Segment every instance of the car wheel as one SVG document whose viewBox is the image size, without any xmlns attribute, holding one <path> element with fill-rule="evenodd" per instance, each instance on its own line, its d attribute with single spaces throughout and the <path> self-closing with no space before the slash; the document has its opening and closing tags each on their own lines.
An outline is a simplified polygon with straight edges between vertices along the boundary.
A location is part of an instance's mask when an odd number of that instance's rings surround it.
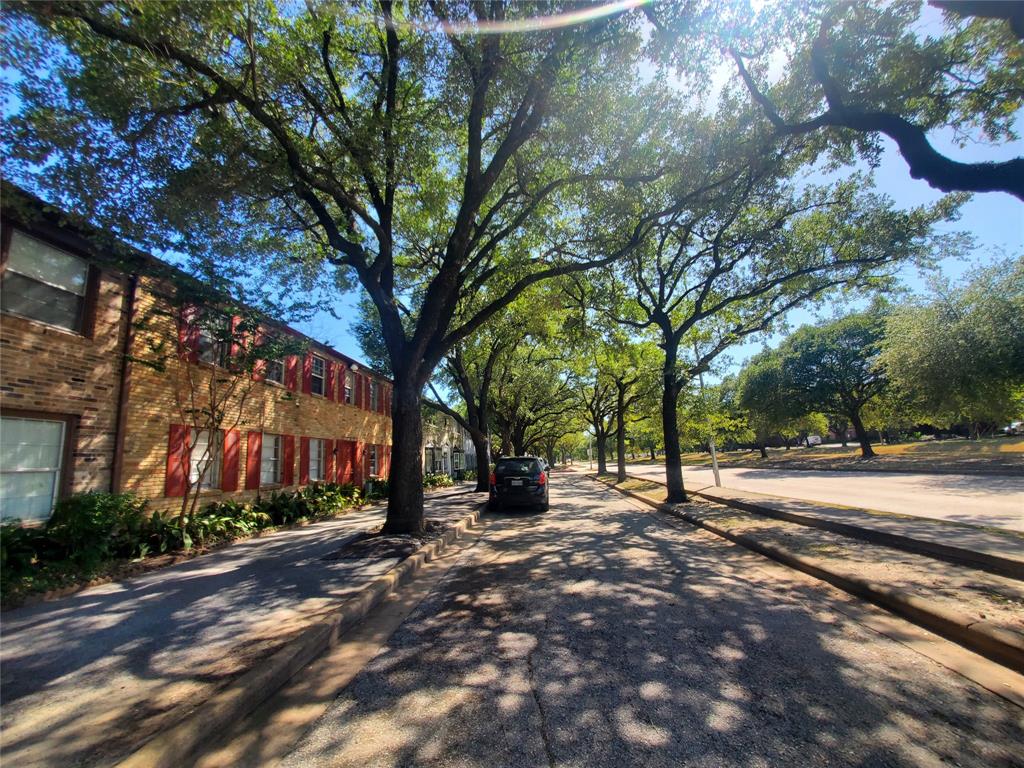
<svg viewBox="0 0 1024 768">
<path fill-rule="evenodd" d="M 489 500 L 487 505 L 487 509 L 491 511 L 498 511 L 500 508 L 500 502 L 496 499 Z"/>
</svg>

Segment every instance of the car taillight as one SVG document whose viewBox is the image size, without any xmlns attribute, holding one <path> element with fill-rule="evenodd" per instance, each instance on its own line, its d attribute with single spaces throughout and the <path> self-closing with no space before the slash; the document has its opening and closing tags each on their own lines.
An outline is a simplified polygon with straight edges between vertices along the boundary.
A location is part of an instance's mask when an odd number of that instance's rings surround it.
<svg viewBox="0 0 1024 768">
<path fill-rule="evenodd" d="M 542 486 L 546 484 L 546 473 L 542 471 L 539 476 L 538 483 L 538 484 Z"/>
<path fill-rule="evenodd" d="M 496 473 L 491 471 L 490 476 L 490 481 L 489 481 L 492 486 L 496 486 Z"/>
</svg>

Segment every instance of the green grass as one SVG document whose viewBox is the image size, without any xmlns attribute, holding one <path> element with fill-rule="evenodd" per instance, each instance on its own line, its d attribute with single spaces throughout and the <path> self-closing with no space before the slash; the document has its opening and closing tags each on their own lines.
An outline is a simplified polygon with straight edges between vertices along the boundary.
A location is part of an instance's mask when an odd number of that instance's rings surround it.
<svg viewBox="0 0 1024 768">
<path fill-rule="evenodd" d="M 873 449 L 879 458 L 892 460 L 906 459 L 913 462 L 973 460 L 1011 460 L 1017 458 L 1024 459 L 1024 436 L 965 440 L 923 441 L 890 445 L 873 444 Z M 761 458 L 759 451 L 747 450 L 719 452 L 718 459 L 721 464 L 744 462 L 768 463 L 781 461 L 828 462 L 857 459 L 861 455 L 857 443 L 850 443 L 848 447 L 835 447 L 793 448 L 787 451 L 783 448 L 768 448 L 768 459 Z M 683 453 L 683 463 L 689 465 L 711 465 L 710 454 L 702 452 Z M 640 463 L 663 463 L 663 459 L 652 462 L 648 459 Z"/>
</svg>

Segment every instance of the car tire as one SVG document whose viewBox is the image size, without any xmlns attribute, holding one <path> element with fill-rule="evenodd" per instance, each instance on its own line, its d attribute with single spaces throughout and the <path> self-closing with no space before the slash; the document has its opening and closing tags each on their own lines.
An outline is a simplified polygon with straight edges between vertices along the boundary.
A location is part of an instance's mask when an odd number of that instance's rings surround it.
<svg viewBox="0 0 1024 768">
<path fill-rule="evenodd" d="M 487 508 L 490 511 L 498 511 L 500 508 L 500 504 L 497 499 L 492 499 L 488 501 Z"/>
<path fill-rule="evenodd" d="M 548 500 L 545 500 L 539 507 L 539 511 L 541 512 L 545 512 L 549 511 L 550 506 Z"/>
</svg>

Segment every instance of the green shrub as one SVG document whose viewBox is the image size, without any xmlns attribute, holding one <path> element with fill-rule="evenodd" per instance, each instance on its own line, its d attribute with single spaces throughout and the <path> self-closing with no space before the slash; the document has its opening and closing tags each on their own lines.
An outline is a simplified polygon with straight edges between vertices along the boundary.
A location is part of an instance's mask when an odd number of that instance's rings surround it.
<svg viewBox="0 0 1024 768">
<path fill-rule="evenodd" d="M 368 498 L 379 499 L 388 498 L 389 494 L 389 481 L 383 478 L 371 479 L 371 490 L 368 494 Z"/>
<path fill-rule="evenodd" d="M 4 582 L 30 574 L 36 562 L 58 554 L 55 545 L 42 528 L 22 526 L 20 520 L 13 518 L 5 518 L 0 525 L 0 577 Z"/>
<path fill-rule="evenodd" d="M 453 486 L 454 482 L 451 477 L 451 476 L 445 473 L 427 473 L 424 475 L 423 482 L 424 488 L 446 487 Z"/>
<path fill-rule="evenodd" d="M 140 545 L 147 536 L 146 502 L 130 493 L 117 494 L 93 492 L 73 495 L 58 502 L 46 526 L 46 535 L 62 550 L 63 558 L 86 570 L 92 569 L 102 561 L 115 557 L 130 557 L 138 554 Z"/>
<path fill-rule="evenodd" d="M 463 471 L 462 477 L 464 481 L 475 481 L 477 478 L 477 474 L 476 470 L 467 469 Z"/>
</svg>

